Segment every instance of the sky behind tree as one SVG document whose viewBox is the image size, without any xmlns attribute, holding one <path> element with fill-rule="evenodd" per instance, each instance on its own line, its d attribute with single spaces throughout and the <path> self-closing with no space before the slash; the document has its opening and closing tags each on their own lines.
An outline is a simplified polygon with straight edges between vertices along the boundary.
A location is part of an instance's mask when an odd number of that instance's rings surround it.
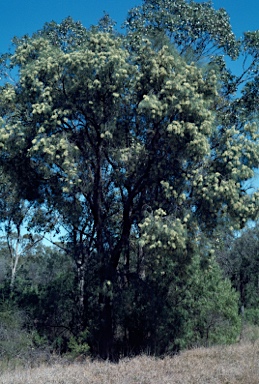
<svg viewBox="0 0 259 384">
<path fill-rule="evenodd" d="M 10 0 L 1 2 L 1 24 L 0 47 L 0 53 L 6 52 L 10 46 L 12 37 L 16 36 L 20 37 L 25 34 L 30 34 L 41 28 L 45 22 L 53 21 L 60 22 L 69 15 L 74 19 L 81 22 L 86 27 L 96 24 L 103 15 L 104 10 L 117 22 L 118 28 L 125 19 L 129 9 L 143 2 L 140 0 L 78 0 L 73 1 L 69 0 Z M 215 9 L 225 8 L 230 16 L 231 23 L 235 34 L 240 37 L 244 31 L 259 29 L 259 0 L 240 0 L 236 1 L 230 0 L 214 0 L 213 3 Z"/>
</svg>

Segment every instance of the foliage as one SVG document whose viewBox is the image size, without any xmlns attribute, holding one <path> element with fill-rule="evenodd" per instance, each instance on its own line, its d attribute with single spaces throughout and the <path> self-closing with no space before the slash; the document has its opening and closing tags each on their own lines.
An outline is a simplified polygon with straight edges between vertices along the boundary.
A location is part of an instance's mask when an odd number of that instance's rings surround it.
<svg viewBox="0 0 259 384">
<path fill-rule="evenodd" d="M 16 358 L 21 358 L 23 355 L 28 354 L 33 347 L 33 334 L 26 332 L 23 328 L 24 318 L 24 314 L 16 308 L 7 303 L 1 303 L 0 310 L 0 356 L 1 360 L 8 360 Z"/>
<path fill-rule="evenodd" d="M 229 248 L 225 247 L 222 251 L 222 255 L 220 261 L 221 264 L 225 270 L 225 274 L 231 279 L 233 287 L 239 292 L 240 298 L 240 308 L 243 306 L 250 314 L 247 313 L 247 317 L 252 319 L 255 316 L 252 314 L 257 312 L 259 306 L 258 295 L 258 286 L 259 250 L 259 245 L 258 228 L 256 224 L 254 227 L 244 229 L 240 234 L 240 235 L 233 239 Z"/>
<path fill-rule="evenodd" d="M 226 344 L 235 342 L 240 334 L 241 326 L 241 320 L 238 314 L 238 295 L 231 286 L 230 280 L 222 278 L 222 272 L 217 262 L 212 257 L 206 264 L 206 268 L 197 265 L 202 264 L 200 257 L 195 257 L 190 267 L 190 282 L 188 296 L 188 300 L 186 300 L 188 314 L 187 335 L 185 342 L 189 348 L 190 344 L 207 346 L 217 344 Z"/>
<path fill-rule="evenodd" d="M 258 307 L 256 308 L 246 308 L 244 316 L 244 319 L 246 323 L 258 326 L 259 324 L 259 309 Z"/>
<path fill-rule="evenodd" d="M 77 310 L 74 297 L 74 285 L 75 275 L 70 259 L 62 251 L 41 245 L 34 254 L 28 254 L 23 258 L 25 259 L 13 292 L 13 299 L 17 305 L 25 310 L 28 316 L 27 326 L 32 327 L 37 331 L 39 337 L 46 340 L 50 348 L 58 353 L 63 353 L 67 348 L 67 344 L 69 339 L 73 333 L 73 318 L 76 317 Z"/>
<path fill-rule="evenodd" d="M 84 356 L 88 355 L 89 351 L 89 346 L 85 341 L 88 335 L 88 331 L 84 331 L 83 333 L 82 331 L 76 339 L 73 335 L 70 339 L 68 344 L 69 354 L 72 358 L 75 358 L 80 356 Z"/>
<path fill-rule="evenodd" d="M 65 228 L 62 247 L 73 262 L 74 270 L 57 276 L 46 284 L 31 288 L 37 301 L 49 305 L 47 291 L 56 296 L 57 303 L 73 308 L 71 315 L 64 318 L 60 312 L 51 312 L 68 330 L 67 339 L 79 341 L 83 331 L 88 330 L 87 340 L 80 340 L 88 345 L 93 355 L 114 359 L 126 350 L 136 353 L 148 348 L 156 353 L 179 349 L 183 341 L 211 342 L 217 339 L 227 342 L 234 339 L 238 325 L 235 296 L 228 283 L 222 279 L 215 263 L 207 260 L 212 269 L 207 279 L 196 257 L 201 240 L 213 236 L 220 227 L 242 228 L 248 219 L 254 219 L 258 213 L 258 192 L 247 193 L 246 182 L 253 176 L 259 161 L 258 138 L 258 103 L 250 101 L 258 99 L 258 37 L 256 33 L 247 33 L 241 43 L 233 35 L 226 12 L 213 10 L 211 3 L 198 4 L 191 1 L 146 0 L 141 7 L 129 12 L 126 36 L 113 32 L 113 22 L 106 16 L 98 25 L 88 30 L 70 18 L 60 24 L 50 23 L 34 35 L 14 40 L 14 53 L 2 58 L 3 71 L 15 68 L 18 72 L 17 82 L 7 82 L 0 90 L 0 165 L 4 175 L 11 180 L 20 199 L 36 208 L 35 218 L 29 227 L 48 232 Z M 249 63 L 242 76 L 234 76 L 227 68 L 221 52 L 236 58 L 240 52 Z M 209 243 L 200 250 L 201 260 L 205 260 L 210 248 Z M 195 289 L 190 290 L 191 274 L 203 283 L 193 282 Z M 63 298 L 57 287 L 62 285 L 67 277 Z M 188 305 L 193 311 L 193 318 L 187 323 Z M 224 326 L 217 327 L 217 319 L 224 320 Z M 218 292 L 219 299 L 215 302 L 212 292 Z M 194 304 L 193 292 L 201 298 Z M 239 98 L 234 95 L 238 88 L 241 93 Z"/>
<path fill-rule="evenodd" d="M 222 8 L 217 11 L 213 9 L 211 1 L 199 3 L 192 1 L 179 0 L 175 1 L 167 0 L 144 0 L 142 5 L 131 10 L 125 25 L 130 30 L 134 37 L 141 31 L 141 34 L 152 36 L 153 40 L 158 38 L 154 36 L 166 34 L 169 37 L 173 44 L 186 59 L 189 55 L 196 60 L 227 54 L 232 58 L 236 58 L 239 53 L 239 43 L 236 39 L 232 31 L 227 12 Z"/>
</svg>

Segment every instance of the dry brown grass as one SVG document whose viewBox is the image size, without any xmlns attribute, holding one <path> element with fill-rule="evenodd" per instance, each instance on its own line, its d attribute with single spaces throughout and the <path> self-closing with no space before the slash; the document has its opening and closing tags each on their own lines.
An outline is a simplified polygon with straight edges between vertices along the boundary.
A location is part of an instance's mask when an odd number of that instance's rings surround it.
<svg viewBox="0 0 259 384">
<path fill-rule="evenodd" d="M 259 384 L 259 340 L 253 341 L 252 342 L 246 341 L 236 345 L 224 347 L 203 348 L 199 348 L 183 352 L 178 356 L 161 359 L 156 359 L 151 357 L 143 356 L 131 359 L 127 359 L 121 360 L 119 364 L 113 364 L 106 362 L 91 362 L 87 360 L 83 363 L 64 364 L 56 363 L 50 366 L 44 365 L 37 368 L 19 369 L 10 372 L 4 371 L 0 378 L 0 384 L 113 384 L 220 384 Z"/>
</svg>

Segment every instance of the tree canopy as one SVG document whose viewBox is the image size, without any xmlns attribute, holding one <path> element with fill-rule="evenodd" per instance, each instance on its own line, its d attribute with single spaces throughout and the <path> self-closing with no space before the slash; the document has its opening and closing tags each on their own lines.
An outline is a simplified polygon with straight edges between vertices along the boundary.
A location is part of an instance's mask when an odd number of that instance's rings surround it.
<svg viewBox="0 0 259 384">
<path fill-rule="evenodd" d="M 67 18 L 60 24 L 50 23 L 33 35 L 14 40 L 14 52 L 2 61 L 2 71 L 18 70 L 17 81 L 5 83 L 0 90 L 0 165 L 20 198 L 36 204 L 41 211 L 40 221 L 35 214 L 35 228 L 56 227 L 57 219 L 67 230 L 64 245 L 76 268 L 76 296 L 79 316 L 75 326 L 81 333 L 87 329 L 92 352 L 105 358 L 121 353 L 124 347 L 137 351 L 148 348 L 157 353 L 177 349 L 188 311 L 179 303 L 187 301 L 186 293 L 190 264 L 202 269 L 202 263 L 191 264 L 199 251 L 201 234 L 210 237 L 219 226 L 243 227 L 247 220 L 257 216 L 259 193 L 246 190 L 246 184 L 253 176 L 259 160 L 258 135 L 258 33 L 247 32 L 241 42 L 235 39 L 225 10 L 215 11 L 210 3 L 196 3 L 192 1 L 146 0 L 141 7 L 130 11 L 124 36 L 114 32 L 110 24 L 104 20 L 96 27 L 86 29 L 79 23 Z M 224 63 L 223 53 L 234 59 L 239 55 L 249 56 L 249 65 L 241 76 L 233 75 Z M 204 255 L 210 260 L 210 247 L 204 247 Z M 42 212 L 47 216 L 44 223 Z"/>
</svg>

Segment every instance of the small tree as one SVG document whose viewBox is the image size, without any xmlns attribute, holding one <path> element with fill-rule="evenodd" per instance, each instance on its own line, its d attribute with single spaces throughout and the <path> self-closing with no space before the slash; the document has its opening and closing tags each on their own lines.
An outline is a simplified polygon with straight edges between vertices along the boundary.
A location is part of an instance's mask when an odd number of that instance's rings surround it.
<svg viewBox="0 0 259 384">
<path fill-rule="evenodd" d="M 238 294 L 231 285 L 230 279 L 223 278 L 219 265 L 213 257 L 206 261 L 206 267 L 202 266 L 202 258 L 196 257 L 193 261 L 194 264 L 190 266 L 190 282 L 189 287 L 190 293 L 188 292 L 186 303 L 186 307 L 188 315 L 188 320 L 186 324 L 186 340 L 183 338 L 182 342 L 186 342 L 187 346 L 194 345 L 202 345 L 209 346 L 215 344 L 225 344 L 237 341 L 241 330 L 241 320 L 238 313 Z"/>
</svg>

